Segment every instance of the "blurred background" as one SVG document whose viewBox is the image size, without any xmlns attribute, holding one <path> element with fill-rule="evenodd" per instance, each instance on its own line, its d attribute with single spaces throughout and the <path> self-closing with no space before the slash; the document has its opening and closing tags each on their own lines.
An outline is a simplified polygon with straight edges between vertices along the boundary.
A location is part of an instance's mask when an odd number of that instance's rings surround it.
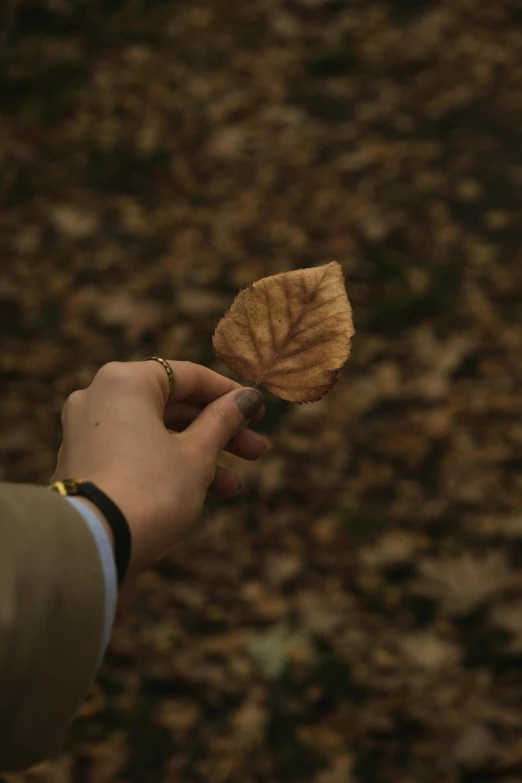
<svg viewBox="0 0 522 783">
<path fill-rule="evenodd" d="M 474 783 L 522 781 L 522 132 L 522 6 L 515 0 L 196 0 L 4 0 L 0 12 L 0 474 L 3 481 L 48 482 L 60 439 L 59 411 L 69 391 L 87 385 L 101 363 L 157 355 L 190 360 L 227 372 L 212 354 L 211 333 L 239 288 L 267 275 L 337 259 L 344 269 L 356 327 L 352 357 L 329 397 L 314 405 L 294 406 L 267 396 L 267 418 L 258 426 L 270 440 L 270 450 L 260 465 L 238 466 L 245 489 L 234 502 L 209 501 L 203 520 L 159 567 L 141 577 L 132 607 L 119 622 L 103 668 L 71 732 L 71 743 L 56 761 L 8 780 L 18 783 Z"/>
</svg>

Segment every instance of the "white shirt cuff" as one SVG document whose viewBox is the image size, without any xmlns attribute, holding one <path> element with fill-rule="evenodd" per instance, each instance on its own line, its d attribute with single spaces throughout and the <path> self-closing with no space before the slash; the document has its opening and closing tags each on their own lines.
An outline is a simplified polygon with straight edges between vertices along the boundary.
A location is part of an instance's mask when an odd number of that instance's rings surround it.
<svg viewBox="0 0 522 783">
<path fill-rule="evenodd" d="M 99 666 L 107 648 L 111 634 L 115 616 L 117 601 L 117 576 L 113 550 L 108 534 L 96 513 L 76 497 L 66 497 L 67 501 L 72 504 L 81 515 L 89 528 L 95 540 L 99 553 L 104 577 L 105 597 L 105 610 L 103 634 L 98 664 Z"/>
</svg>

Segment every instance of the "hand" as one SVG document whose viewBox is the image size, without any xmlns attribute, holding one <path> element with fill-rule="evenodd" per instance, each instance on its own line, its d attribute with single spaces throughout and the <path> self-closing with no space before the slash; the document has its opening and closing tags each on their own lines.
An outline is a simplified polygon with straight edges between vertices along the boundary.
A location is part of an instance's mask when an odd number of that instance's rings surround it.
<svg viewBox="0 0 522 783">
<path fill-rule="evenodd" d="M 87 389 L 74 392 L 67 400 L 62 413 L 63 438 L 54 479 L 79 478 L 93 482 L 118 505 L 128 520 L 132 535 L 132 553 L 130 571 L 134 572 L 155 562 L 176 539 L 182 527 L 194 522 L 201 513 L 207 490 L 224 499 L 234 496 L 240 489 L 239 478 L 216 463 L 223 448 L 247 460 L 255 460 L 264 453 L 266 446 L 263 437 L 244 426 L 249 421 L 256 421 L 264 415 L 263 397 L 260 391 L 244 387 L 206 368 L 189 362 L 171 361 L 176 386 L 170 400 L 167 373 L 157 361 L 126 363 L 110 363 L 101 368 Z"/>
</svg>

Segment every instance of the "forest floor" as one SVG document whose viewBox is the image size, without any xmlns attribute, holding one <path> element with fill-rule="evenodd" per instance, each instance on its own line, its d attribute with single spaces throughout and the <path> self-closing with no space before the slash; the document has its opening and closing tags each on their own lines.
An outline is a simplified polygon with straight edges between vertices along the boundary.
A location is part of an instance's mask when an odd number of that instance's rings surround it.
<svg viewBox="0 0 522 783">
<path fill-rule="evenodd" d="M 267 416 L 259 426 L 271 448 L 260 464 L 238 466 L 244 489 L 234 502 L 209 501 L 202 521 L 155 570 L 141 576 L 132 606 L 119 621 L 101 673 L 71 732 L 71 742 L 58 759 L 8 781 L 28 783 L 520 783 L 522 762 L 522 13 L 516 0 L 258 0 L 248 3 L 225 0 L 20 0 L 1 8 L 0 67 L 0 479 L 46 483 L 52 472 L 60 437 L 59 414 L 67 393 L 88 383 L 101 363 L 156 355 L 197 361 L 224 372 L 212 353 L 212 331 L 239 288 L 272 273 L 338 260 L 344 269 L 356 327 L 352 357 L 329 397 L 314 405 L 292 406 L 267 395 Z"/>
</svg>

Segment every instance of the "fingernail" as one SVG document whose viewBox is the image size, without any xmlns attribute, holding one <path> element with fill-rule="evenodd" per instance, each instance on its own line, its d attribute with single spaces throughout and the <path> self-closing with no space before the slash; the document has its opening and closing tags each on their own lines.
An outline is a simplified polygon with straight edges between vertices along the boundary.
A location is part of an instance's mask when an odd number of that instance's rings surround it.
<svg viewBox="0 0 522 783">
<path fill-rule="evenodd" d="M 235 398 L 235 400 L 245 419 L 249 420 L 255 416 L 262 406 L 264 402 L 263 394 L 258 389 L 245 389 L 238 394 Z"/>
</svg>

